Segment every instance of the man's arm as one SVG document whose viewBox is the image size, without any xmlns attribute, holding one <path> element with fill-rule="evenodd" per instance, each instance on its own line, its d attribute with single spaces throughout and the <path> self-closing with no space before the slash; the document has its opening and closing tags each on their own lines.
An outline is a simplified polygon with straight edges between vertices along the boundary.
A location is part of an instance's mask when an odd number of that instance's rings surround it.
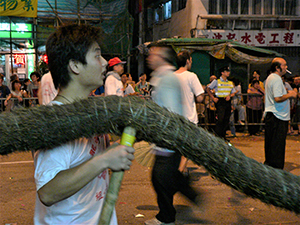
<svg viewBox="0 0 300 225">
<path fill-rule="evenodd" d="M 218 102 L 218 98 L 214 97 L 213 93 L 212 92 L 212 88 L 211 90 L 210 85 L 213 85 L 214 82 L 217 82 L 217 80 L 215 80 L 209 85 L 207 85 L 206 90 L 206 91 L 208 94 L 211 100 L 212 99 L 215 103 Z"/>
<path fill-rule="evenodd" d="M 112 169 L 114 171 L 127 170 L 130 168 L 131 162 L 134 158 L 133 154 L 134 148 L 121 145 L 113 145 L 104 153 L 99 153 L 89 160 L 76 167 L 59 172 L 55 177 L 42 187 L 38 191 L 38 195 L 42 203 L 47 206 L 50 206 L 71 196 L 80 190 L 86 185 L 90 182 L 96 177 L 103 171 L 108 168 Z"/>
<path fill-rule="evenodd" d="M 196 97 L 196 101 L 197 103 L 201 103 L 204 99 L 204 94 L 201 94 Z"/>
<path fill-rule="evenodd" d="M 192 88 L 192 90 L 194 94 L 196 97 L 196 101 L 197 103 L 201 103 L 203 101 L 204 97 L 204 91 L 202 85 L 199 80 L 196 74 L 192 73 L 194 74 L 191 76 L 190 84 Z"/>
<path fill-rule="evenodd" d="M 290 98 L 295 98 L 297 97 L 297 93 L 295 91 L 291 90 L 289 91 L 288 92 L 288 93 L 280 97 L 275 97 L 274 100 L 278 103 L 283 102 Z"/>
<path fill-rule="evenodd" d="M 42 99 L 43 98 L 42 93 L 42 80 L 39 84 L 38 93 L 37 93 L 39 105 L 42 105 L 43 104 Z"/>
</svg>

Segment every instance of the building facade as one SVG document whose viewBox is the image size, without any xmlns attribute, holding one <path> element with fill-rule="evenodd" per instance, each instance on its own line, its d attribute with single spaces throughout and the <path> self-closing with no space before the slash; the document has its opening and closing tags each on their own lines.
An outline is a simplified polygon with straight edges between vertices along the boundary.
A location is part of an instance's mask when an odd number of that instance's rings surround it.
<svg viewBox="0 0 300 225">
<path fill-rule="evenodd" d="M 241 43 L 251 46 L 259 47 L 275 51 L 283 54 L 287 61 L 290 70 L 295 74 L 300 74 L 300 69 L 298 66 L 300 62 L 300 0 L 171 0 L 169 1 L 145 1 L 145 41 L 155 41 L 164 38 L 179 37 L 186 38 L 197 37 L 226 40 L 235 40 Z M 235 65 L 236 73 L 249 75 L 255 69 L 261 70 L 263 80 L 267 75 L 267 65 L 253 65 Z M 211 74 L 215 72 L 216 66 L 212 65 Z"/>
</svg>

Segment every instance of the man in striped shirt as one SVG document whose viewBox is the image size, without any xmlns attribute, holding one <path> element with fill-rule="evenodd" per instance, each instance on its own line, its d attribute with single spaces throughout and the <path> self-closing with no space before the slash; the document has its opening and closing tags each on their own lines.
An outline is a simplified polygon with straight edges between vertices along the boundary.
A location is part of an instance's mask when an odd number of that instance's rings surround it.
<svg viewBox="0 0 300 225">
<path fill-rule="evenodd" d="M 229 81 L 228 78 L 230 74 L 230 70 L 228 66 L 221 68 L 220 73 L 221 71 L 221 76 L 219 79 L 215 80 L 210 84 L 207 86 L 206 90 L 211 99 L 213 100 L 216 105 L 217 113 L 217 121 L 216 125 L 215 132 L 219 137 L 225 139 L 226 133 L 227 128 L 229 123 L 231 111 L 231 99 L 234 95 L 235 90 L 234 87 L 233 82 Z M 213 95 L 212 90 L 216 91 L 215 92 L 215 96 Z"/>
</svg>

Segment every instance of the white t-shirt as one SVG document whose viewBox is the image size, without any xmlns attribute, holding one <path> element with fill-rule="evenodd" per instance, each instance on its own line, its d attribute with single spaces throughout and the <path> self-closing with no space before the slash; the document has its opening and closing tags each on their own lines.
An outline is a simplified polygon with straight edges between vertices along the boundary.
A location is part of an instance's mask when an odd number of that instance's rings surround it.
<svg viewBox="0 0 300 225">
<path fill-rule="evenodd" d="M 282 78 L 278 75 L 273 73 L 268 76 L 268 77 L 266 81 L 265 88 L 265 112 L 272 112 L 278 119 L 286 121 L 290 120 L 290 102 L 288 99 L 285 101 L 281 102 L 277 102 L 275 101 L 275 97 L 280 97 L 286 94 L 287 94 L 286 88 L 285 87 L 282 81 Z"/>
<path fill-rule="evenodd" d="M 105 85 L 105 96 L 111 95 L 115 95 L 119 96 L 124 97 L 123 85 L 121 81 L 121 79 L 118 79 L 114 76 L 116 76 L 116 73 L 110 75 L 106 78 Z M 112 73 L 114 72 L 110 72 L 108 73 Z M 120 77 L 119 74 L 118 76 Z"/>
<path fill-rule="evenodd" d="M 37 194 L 36 195 L 36 200 L 34 220 L 34 224 L 39 225 L 43 225 L 47 224 L 51 225 L 82 224 L 97 224 L 100 216 L 104 200 L 109 183 L 109 177 L 108 170 L 105 170 L 75 194 L 66 199 L 59 202 L 48 207 L 41 203 Z M 51 180 L 61 171 L 75 167 L 90 159 L 97 153 L 105 150 L 105 140 L 104 136 L 96 136 L 92 138 L 81 138 L 50 150 L 40 150 L 36 152 L 34 156 L 35 170 L 34 176 L 37 190 L 38 190 Z M 111 225 L 116 225 L 117 223 L 116 212 L 114 211 L 110 224 Z"/>
<path fill-rule="evenodd" d="M 183 115 L 187 118 L 192 122 L 196 124 L 198 123 L 198 117 L 197 113 L 195 100 L 195 96 L 199 96 L 200 94 L 204 93 L 204 91 L 200 82 L 196 74 L 192 72 L 186 71 L 185 72 L 179 73 L 175 73 L 179 80 L 182 88 L 182 93 Z"/>
<path fill-rule="evenodd" d="M 125 90 L 124 94 L 126 95 L 130 94 L 135 93 L 134 89 L 133 88 L 130 84 L 128 84 Z"/>
<path fill-rule="evenodd" d="M 56 96 L 58 92 L 57 91 L 54 86 L 52 77 L 50 73 L 50 71 L 42 76 L 40 85 L 42 98 L 42 104 L 45 105 L 49 104 Z"/>
</svg>

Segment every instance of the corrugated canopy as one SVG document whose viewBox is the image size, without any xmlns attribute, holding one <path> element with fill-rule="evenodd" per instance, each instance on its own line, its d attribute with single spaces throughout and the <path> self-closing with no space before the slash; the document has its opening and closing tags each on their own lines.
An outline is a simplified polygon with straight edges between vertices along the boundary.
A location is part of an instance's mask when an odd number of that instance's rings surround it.
<svg viewBox="0 0 300 225">
<path fill-rule="evenodd" d="M 224 40 L 201 38 L 172 38 L 170 39 L 162 39 L 150 44 L 164 44 L 172 46 L 176 52 L 178 52 L 184 49 L 191 50 L 195 50 L 206 51 L 212 56 L 218 59 L 223 59 L 227 56 L 232 60 L 238 63 L 251 64 L 261 64 L 270 63 L 274 57 L 282 57 L 283 55 L 278 52 L 256 47 L 243 44 L 236 41 L 228 40 Z M 141 49 L 141 47 L 138 48 Z"/>
</svg>

